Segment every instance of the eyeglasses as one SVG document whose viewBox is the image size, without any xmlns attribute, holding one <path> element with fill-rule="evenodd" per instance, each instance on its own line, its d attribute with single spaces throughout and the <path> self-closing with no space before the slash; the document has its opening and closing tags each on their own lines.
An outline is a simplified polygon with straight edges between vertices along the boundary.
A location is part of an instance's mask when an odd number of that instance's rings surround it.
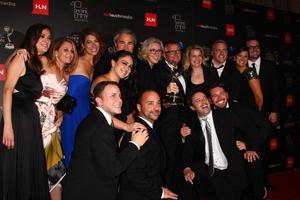
<svg viewBox="0 0 300 200">
<path fill-rule="evenodd" d="M 172 54 L 173 55 L 182 53 L 181 52 L 181 50 L 172 50 L 164 52 L 167 54 Z"/>
<path fill-rule="evenodd" d="M 258 45 L 254 46 L 248 46 L 249 49 L 259 49 L 261 47 Z"/>
<path fill-rule="evenodd" d="M 160 53 L 162 53 L 162 49 L 149 49 L 149 52 L 153 54 Z"/>
</svg>

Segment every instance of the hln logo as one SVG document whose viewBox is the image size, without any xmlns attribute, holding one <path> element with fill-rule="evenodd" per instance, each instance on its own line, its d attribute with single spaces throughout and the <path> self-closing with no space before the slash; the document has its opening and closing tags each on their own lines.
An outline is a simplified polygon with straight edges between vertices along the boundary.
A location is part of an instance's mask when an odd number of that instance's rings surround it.
<svg viewBox="0 0 300 200">
<path fill-rule="evenodd" d="M 47 10 L 47 5 L 37 4 L 34 5 L 35 9 L 43 10 Z"/>
</svg>

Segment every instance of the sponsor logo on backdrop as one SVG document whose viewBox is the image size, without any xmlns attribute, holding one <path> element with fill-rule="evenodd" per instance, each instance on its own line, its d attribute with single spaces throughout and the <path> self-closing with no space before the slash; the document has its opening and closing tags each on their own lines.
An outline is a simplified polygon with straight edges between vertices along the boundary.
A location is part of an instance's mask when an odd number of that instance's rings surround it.
<svg viewBox="0 0 300 200">
<path fill-rule="evenodd" d="M 291 44 L 292 42 L 292 37 L 290 32 L 285 32 L 284 35 L 284 40 L 285 44 Z"/>
<path fill-rule="evenodd" d="M 265 52 L 264 57 L 264 59 L 272 62 L 276 62 L 276 59 L 275 52 L 271 51 L 267 51 L 269 52 Z"/>
<path fill-rule="evenodd" d="M 247 8 L 242 8 L 241 10 L 244 12 L 248 13 L 257 14 L 260 12 L 258 11 L 253 9 Z"/>
<path fill-rule="evenodd" d="M 245 27 L 247 35 L 248 38 L 253 37 L 255 37 L 256 33 L 254 27 L 251 25 L 246 25 Z"/>
<path fill-rule="evenodd" d="M 71 34 L 67 36 L 67 38 L 72 39 L 76 44 L 77 45 L 81 44 L 80 43 L 80 37 L 79 33 L 71 33 Z"/>
<path fill-rule="evenodd" d="M 186 23 L 185 21 L 180 14 L 175 14 L 171 17 L 174 19 L 174 27 L 176 32 L 185 32 L 186 30 Z"/>
<path fill-rule="evenodd" d="M 157 15 L 158 14 L 154 13 L 145 12 L 145 21 L 144 26 L 155 27 L 157 27 L 158 24 L 157 19 Z"/>
<path fill-rule="evenodd" d="M 226 30 L 225 35 L 228 36 L 235 36 L 236 35 L 235 30 L 235 25 L 233 24 L 226 24 Z"/>
<path fill-rule="evenodd" d="M 212 1 L 210 0 L 203 0 L 202 3 L 201 7 L 204 8 L 211 9 L 212 7 Z"/>
<path fill-rule="evenodd" d="M 14 2 L 0 1 L 0 5 L 2 6 L 15 7 L 16 5 L 16 3 Z"/>
<path fill-rule="evenodd" d="M 225 14 L 228 15 L 234 15 L 235 11 L 235 7 L 234 6 L 231 2 L 231 0 L 225 0 Z"/>
<path fill-rule="evenodd" d="M 275 34 L 271 33 L 264 33 L 264 36 L 267 38 L 275 39 L 279 39 L 279 36 Z"/>
<path fill-rule="evenodd" d="M 216 26 L 204 24 L 196 24 L 195 27 L 198 28 L 212 30 L 217 30 L 220 29 Z"/>
<path fill-rule="evenodd" d="M 287 156 L 287 160 L 286 167 L 289 168 L 293 168 L 294 166 L 294 157 L 293 156 L 289 156 L 288 158 Z"/>
<path fill-rule="evenodd" d="M 4 81 L 6 77 L 6 69 L 4 64 L 0 64 L 0 81 Z"/>
<path fill-rule="evenodd" d="M 32 6 L 33 6 L 32 10 L 32 14 L 39 15 L 49 15 L 49 1 L 47 0 L 33 0 L 33 2 Z"/>
<path fill-rule="evenodd" d="M 10 50 L 14 49 L 15 47 L 15 46 L 12 41 L 11 38 L 11 37 L 14 32 L 14 31 L 13 27 L 8 26 L 4 26 L 3 31 L 4 29 L 5 34 L 6 35 L 1 38 L 0 36 L 0 43 L 3 43 L 4 44 L 4 48 Z"/>
<path fill-rule="evenodd" d="M 286 98 L 286 106 L 289 107 L 294 106 L 294 99 L 293 95 L 287 95 Z"/>
<path fill-rule="evenodd" d="M 105 11 L 103 14 L 103 16 L 107 17 L 116 18 L 124 19 L 129 20 L 133 20 L 133 16 L 129 15 L 125 15 L 117 13 L 112 13 L 108 11 Z"/>
<path fill-rule="evenodd" d="M 73 7 L 73 15 L 74 21 L 83 22 L 88 22 L 88 8 L 86 8 L 83 6 L 83 2 L 81 1 L 72 1 L 70 5 Z"/>
<path fill-rule="evenodd" d="M 275 17 L 274 16 L 274 10 L 272 9 L 267 9 L 266 12 L 266 19 L 272 21 L 273 21 Z"/>
</svg>

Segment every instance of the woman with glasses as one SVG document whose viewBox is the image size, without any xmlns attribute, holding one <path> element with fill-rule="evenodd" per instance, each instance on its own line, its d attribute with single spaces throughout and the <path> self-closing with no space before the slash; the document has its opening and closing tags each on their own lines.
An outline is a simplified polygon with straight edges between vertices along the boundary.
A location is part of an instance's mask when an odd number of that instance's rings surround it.
<svg viewBox="0 0 300 200">
<path fill-rule="evenodd" d="M 153 37 L 150 37 L 145 40 L 142 44 L 139 50 L 138 56 L 140 60 L 140 61 L 137 66 L 137 79 L 138 89 L 139 91 L 143 91 L 147 89 L 155 89 L 155 79 L 153 74 L 153 70 L 156 64 L 161 60 L 163 51 L 163 46 L 162 41 L 158 39 Z"/>
</svg>

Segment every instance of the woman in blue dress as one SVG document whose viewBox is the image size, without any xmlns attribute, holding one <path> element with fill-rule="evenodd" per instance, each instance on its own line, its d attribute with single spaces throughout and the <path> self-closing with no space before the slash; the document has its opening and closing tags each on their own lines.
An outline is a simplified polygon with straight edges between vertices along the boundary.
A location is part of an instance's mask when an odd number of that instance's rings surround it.
<svg viewBox="0 0 300 200">
<path fill-rule="evenodd" d="M 90 29 L 85 29 L 82 33 L 80 44 L 81 49 L 79 51 L 80 56 L 77 64 L 73 72 L 70 74 L 68 82 L 68 89 L 67 93 L 76 99 L 77 105 L 73 110 L 71 114 L 64 113 L 63 121 L 61 127 L 62 141 L 62 145 L 64 153 L 64 163 L 67 168 L 69 165 L 73 149 L 76 131 L 77 128 L 80 123 L 90 112 L 90 94 L 91 80 L 93 76 L 94 65 L 99 59 L 102 51 L 102 47 L 100 39 L 100 35 L 96 32 Z"/>
</svg>

